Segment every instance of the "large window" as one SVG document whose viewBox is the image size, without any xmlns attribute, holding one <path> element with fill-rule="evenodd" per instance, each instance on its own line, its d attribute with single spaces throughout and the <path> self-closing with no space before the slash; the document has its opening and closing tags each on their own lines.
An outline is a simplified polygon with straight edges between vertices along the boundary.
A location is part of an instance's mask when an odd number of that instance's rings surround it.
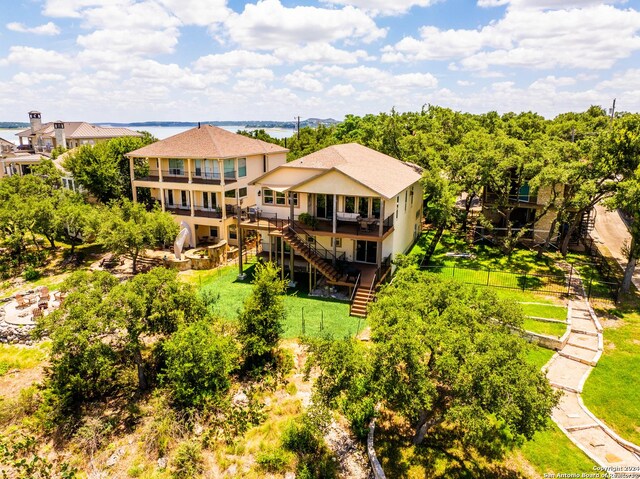
<svg viewBox="0 0 640 479">
<path fill-rule="evenodd" d="M 242 187 L 244 188 L 239 188 L 239 197 L 242 198 L 247 197 L 247 187 Z"/>
<path fill-rule="evenodd" d="M 282 206 L 288 206 L 289 204 L 288 197 L 289 193 L 273 191 L 273 190 L 266 188 L 262 190 L 263 204 Z M 298 193 L 293 193 L 293 202 L 295 207 L 299 206 L 298 205 Z"/>
<path fill-rule="evenodd" d="M 276 192 L 276 205 L 279 205 L 284 206 L 287 204 L 286 197 L 284 192 Z"/>
<path fill-rule="evenodd" d="M 239 158 L 238 161 L 238 177 L 246 177 L 247 173 L 246 162 L 246 158 Z"/>
<path fill-rule="evenodd" d="M 351 196 L 347 196 L 346 195 L 345 200 L 344 212 L 349 213 L 355 213 L 355 206 L 356 202 L 355 201 L 355 197 Z"/>
<path fill-rule="evenodd" d="M 366 218 L 368 217 L 369 197 L 359 197 L 358 200 L 358 213 L 361 217 Z"/>
<path fill-rule="evenodd" d="M 235 160 L 233 159 L 225 159 L 224 162 L 224 175 L 225 179 L 234 179 L 236 178 L 235 169 Z"/>
<path fill-rule="evenodd" d="M 381 204 L 381 199 L 379 198 L 373 198 L 372 201 L 372 216 L 379 219 L 380 218 Z"/>
<path fill-rule="evenodd" d="M 228 198 L 236 198 L 236 190 L 235 189 L 231 190 L 225 191 L 225 197 Z"/>
<path fill-rule="evenodd" d="M 202 160 L 198 160 L 200 159 L 196 160 L 195 161 L 195 176 L 200 177 L 202 176 Z"/>
<path fill-rule="evenodd" d="M 184 174 L 184 160 L 178 159 L 169 159 L 169 175 L 183 176 Z"/>
<path fill-rule="evenodd" d="M 262 194 L 263 198 L 262 202 L 264 203 L 262 204 L 274 204 L 274 191 L 270 189 L 266 188 L 264 188 Z"/>
<path fill-rule="evenodd" d="M 186 191 L 182 190 L 181 193 L 181 206 L 183 207 L 187 207 L 189 206 L 188 199 L 187 201 L 188 196 Z"/>
</svg>

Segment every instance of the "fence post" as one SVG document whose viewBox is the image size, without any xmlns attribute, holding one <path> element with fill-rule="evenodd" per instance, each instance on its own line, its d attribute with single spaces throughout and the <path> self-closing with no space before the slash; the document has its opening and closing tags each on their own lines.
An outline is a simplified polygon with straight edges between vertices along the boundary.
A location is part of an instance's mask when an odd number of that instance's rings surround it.
<svg viewBox="0 0 640 479">
<path fill-rule="evenodd" d="M 487 281 L 486 285 L 489 286 L 490 280 L 490 270 L 491 272 L 490 268 L 487 268 Z"/>
<path fill-rule="evenodd" d="M 591 278 L 589 282 L 589 285 L 587 295 L 587 300 L 590 300 L 591 296 L 592 288 L 593 278 Z"/>
<path fill-rule="evenodd" d="M 527 274 L 525 271 L 524 275 L 524 279 L 522 285 L 522 291 L 524 292 L 526 288 L 527 280 Z"/>
<path fill-rule="evenodd" d="M 573 273 L 573 266 L 571 263 L 570 268 L 570 273 L 567 290 L 567 296 L 569 296 L 571 292 L 572 279 Z"/>
<path fill-rule="evenodd" d="M 322 308 L 321 313 L 320 330 L 322 332 L 324 328 L 323 319 L 324 315 L 324 311 Z"/>
<path fill-rule="evenodd" d="M 302 335 L 305 335 L 305 328 L 304 311 L 304 307 L 302 307 L 301 310 L 301 321 Z"/>
<path fill-rule="evenodd" d="M 456 266 L 455 262 L 453 268 L 452 273 L 452 277 L 455 277 Z"/>
</svg>

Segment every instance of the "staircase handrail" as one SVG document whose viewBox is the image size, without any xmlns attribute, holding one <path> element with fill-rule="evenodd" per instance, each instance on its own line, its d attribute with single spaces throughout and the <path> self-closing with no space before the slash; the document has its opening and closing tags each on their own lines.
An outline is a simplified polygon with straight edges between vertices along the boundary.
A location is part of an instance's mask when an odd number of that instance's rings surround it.
<svg viewBox="0 0 640 479">
<path fill-rule="evenodd" d="M 353 304 L 354 299 L 361 277 L 361 273 L 358 274 L 358 275 L 355 283 L 353 289 L 350 299 L 350 303 Z"/>
<path fill-rule="evenodd" d="M 372 293 L 375 285 L 376 283 L 377 272 L 375 272 L 369 290 L 368 294 L 368 298 L 371 298 Z"/>
<path fill-rule="evenodd" d="M 338 258 L 331 252 L 316 241 L 313 242 L 313 248 L 308 241 L 304 241 L 300 236 L 300 233 L 305 235 L 309 237 L 313 236 L 302 227 L 294 224 L 296 222 L 289 220 L 288 228 L 298 237 L 303 244 L 305 244 L 309 251 L 312 252 L 326 260 L 328 259 L 337 262 Z M 319 255 L 318 251 L 323 252 Z"/>
</svg>

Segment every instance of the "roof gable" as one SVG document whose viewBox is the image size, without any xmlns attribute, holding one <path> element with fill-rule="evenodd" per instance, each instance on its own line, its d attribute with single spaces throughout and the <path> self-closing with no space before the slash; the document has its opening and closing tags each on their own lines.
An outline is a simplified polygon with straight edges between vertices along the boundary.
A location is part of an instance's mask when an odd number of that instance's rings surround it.
<svg viewBox="0 0 640 479">
<path fill-rule="evenodd" d="M 131 152 L 126 156 L 135 157 L 185 158 L 216 158 L 221 159 L 273 153 L 285 153 L 290 150 L 277 145 L 230 132 L 221 128 L 209 125 L 204 125 L 186 131 Z"/>
</svg>

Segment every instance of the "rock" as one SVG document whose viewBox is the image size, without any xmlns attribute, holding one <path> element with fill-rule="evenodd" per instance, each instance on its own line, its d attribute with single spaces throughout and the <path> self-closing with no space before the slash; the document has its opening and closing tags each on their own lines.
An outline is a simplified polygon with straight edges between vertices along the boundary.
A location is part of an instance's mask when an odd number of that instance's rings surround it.
<svg viewBox="0 0 640 479">
<path fill-rule="evenodd" d="M 296 476 L 294 472 L 293 472 L 290 471 L 285 474 L 284 479 L 295 479 Z"/>
<path fill-rule="evenodd" d="M 200 424 L 195 424 L 194 429 L 194 431 L 193 431 L 196 436 L 200 436 L 203 432 L 203 426 Z"/>
<path fill-rule="evenodd" d="M 231 464 L 227 470 L 226 469 L 225 474 L 231 476 L 235 476 L 237 472 L 238 467 L 237 464 Z"/>
<path fill-rule="evenodd" d="M 245 406 L 249 403 L 249 401 L 247 395 L 242 391 L 240 391 L 233 396 L 232 401 L 234 405 Z"/>
<path fill-rule="evenodd" d="M 122 448 L 119 448 L 107 459 L 106 464 L 107 467 L 111 467 L 115 465 L 124 455 L 126 451 L 124 447 L 120 447 Z"/>
<path fill-rule="evenodd" d="M 166 469 L 166 468 L 168 464 L 168 458 L 165 456 L 161 456 L 163 457 L 158 458 L 157 463 L 157 467 L 162 470 Z"/>
</svg>

